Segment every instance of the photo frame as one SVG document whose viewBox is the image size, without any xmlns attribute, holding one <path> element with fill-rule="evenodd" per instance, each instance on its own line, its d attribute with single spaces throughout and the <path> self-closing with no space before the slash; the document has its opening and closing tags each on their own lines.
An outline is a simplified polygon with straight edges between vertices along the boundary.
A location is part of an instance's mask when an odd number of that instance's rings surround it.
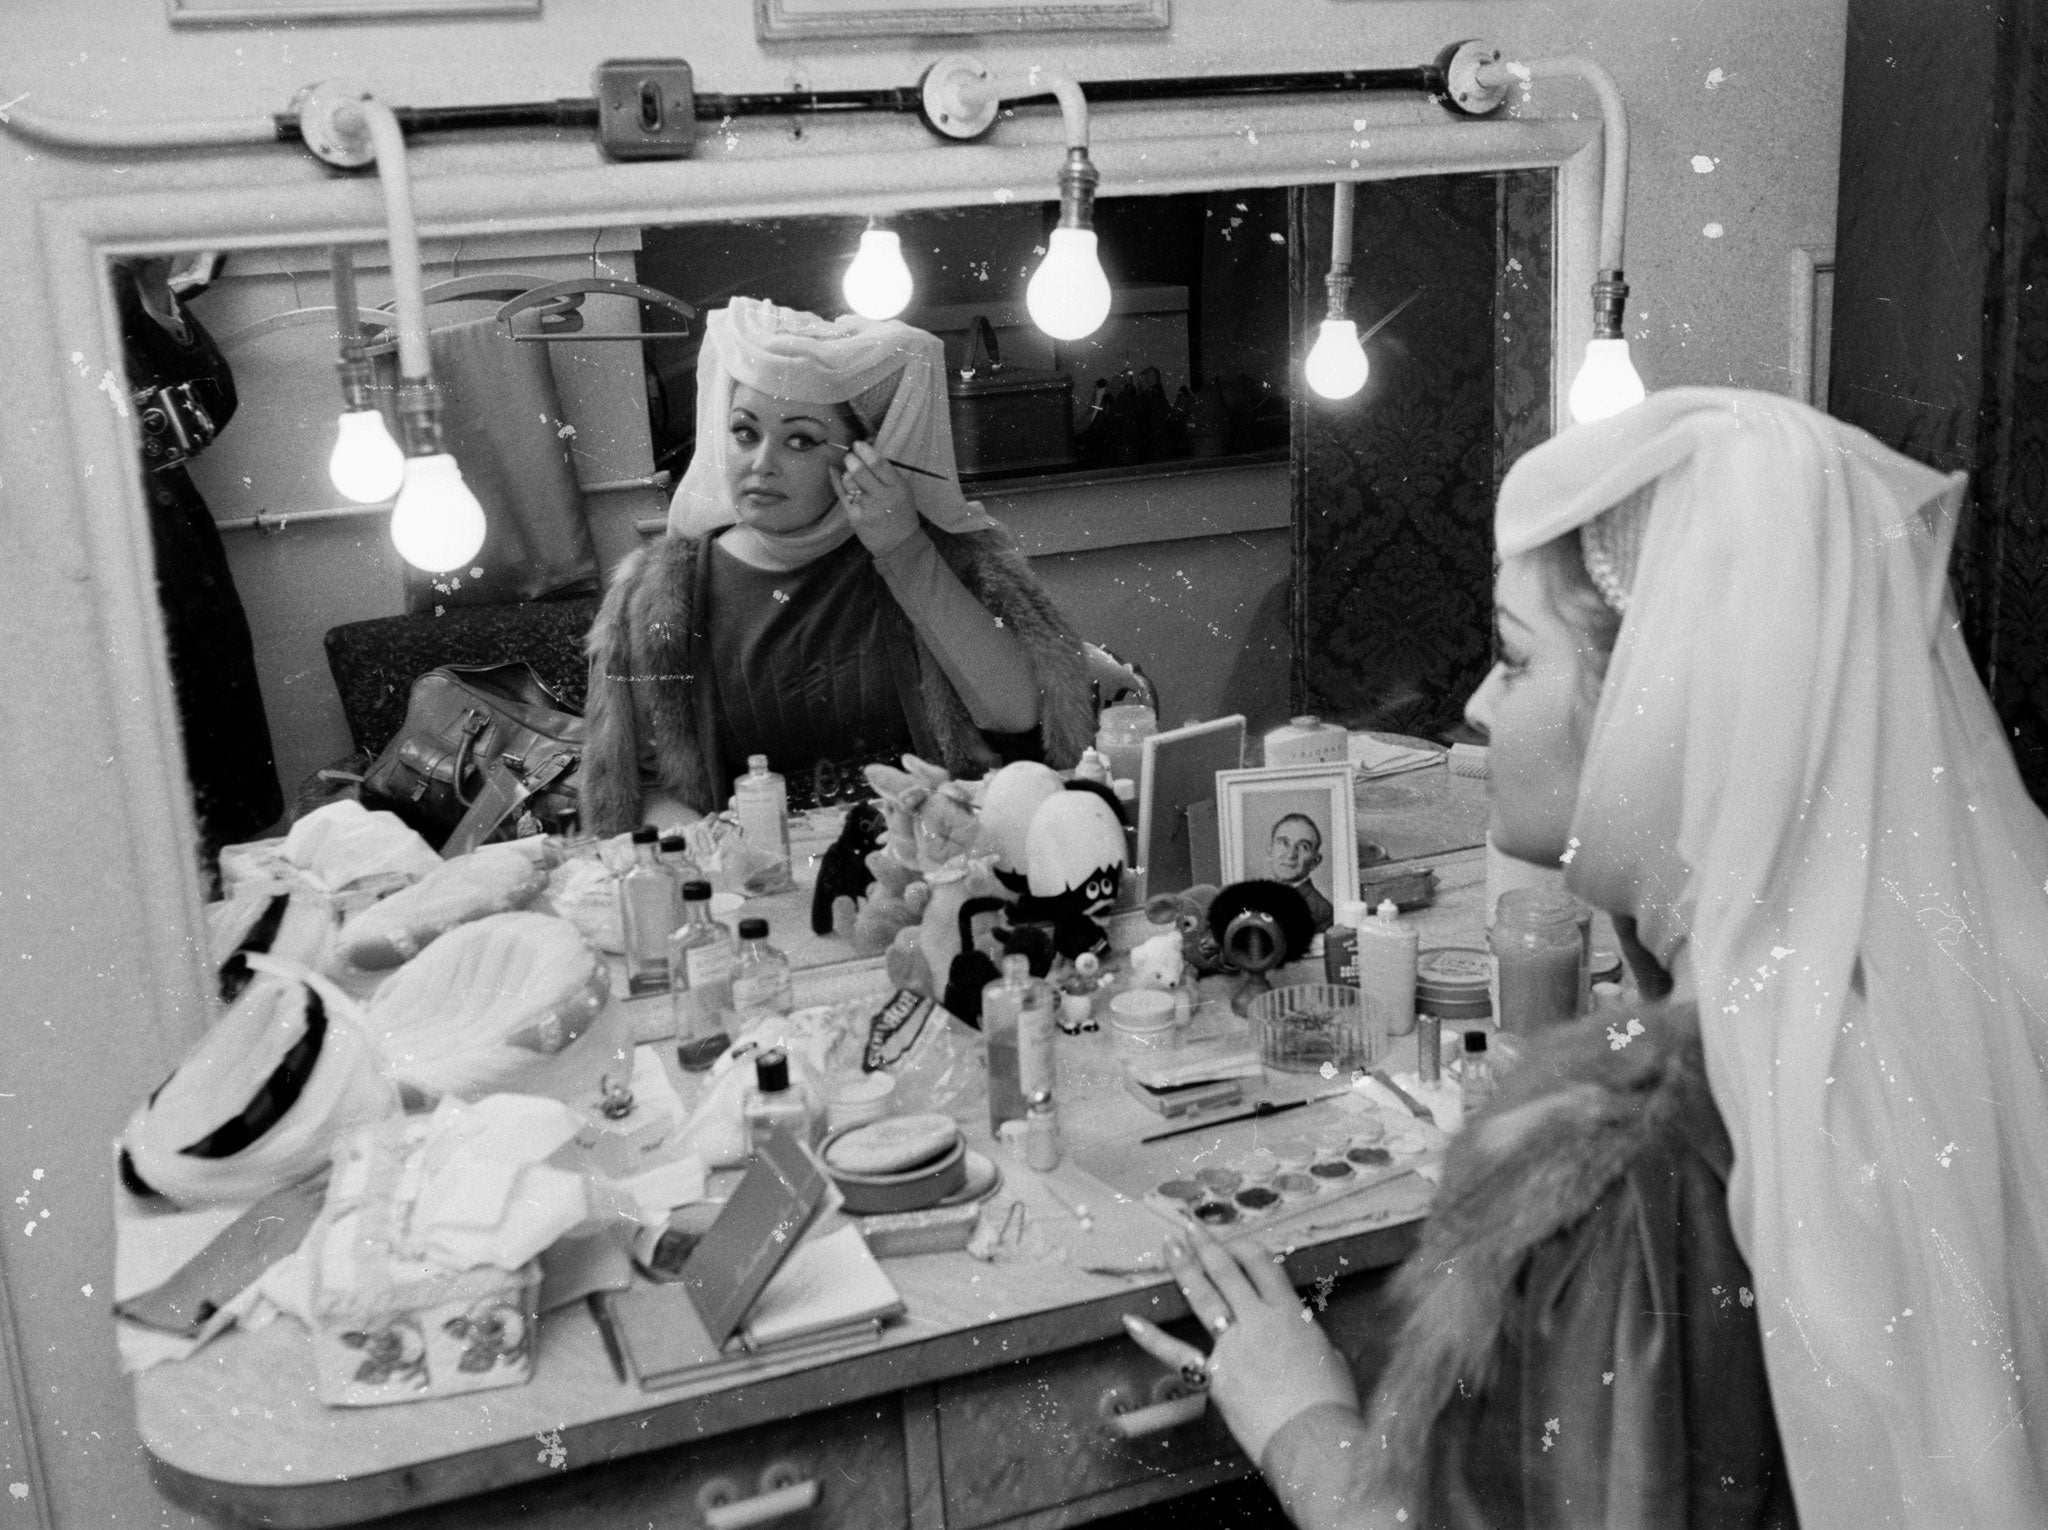
<svg viewBox="0 0 2048 1530">
<path fill-rule="evenodd" d="M 1240 713 L 1151 735 L 1143 739 L 1139 781 L 1137 853 L 1142 874 L 1141 899 L 1163 892 L 1179 892 L 1204 881 L 1221 885 L 1216 781 L 1219 772 L 1239 771 L 1243 764 L 1246 721 Z"/>
<path fill-rule="evenodd" d="M 1358 897 L 1359 869 L 1351 767 L 1346 762 L 1221 772 L 1215 777 L 1222 881 L 1273 880 L 1299 886 L 1320 929 L 1329 927 L 1336 907 Z"/>
<path fill-rule="evenodd" d="M 453 19 L 539 17 L 544 0 L 165 0 L 172 27 L 235 26 L 291 26 L 311 22 L 382 21 L 400 19 Z"/>
<path fill-rule="evenodd" d="M 756 38 L 765 42 L 882 36 L 960 36 L 1026 32 L 1089 30 L 1153 30 L 1169 28 L 1171 0 L 755 0 Z"/>
</svg>

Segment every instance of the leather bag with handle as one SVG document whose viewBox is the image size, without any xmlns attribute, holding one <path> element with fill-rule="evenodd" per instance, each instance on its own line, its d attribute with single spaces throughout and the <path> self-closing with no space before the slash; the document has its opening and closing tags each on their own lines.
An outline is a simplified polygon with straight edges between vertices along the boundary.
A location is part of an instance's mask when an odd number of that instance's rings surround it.
<svg viewBox="0 0 2048 1530">
<path fill-rule="evenodd" d="M 419 677 L 411 688 L 405 721 L 364 777 L 360 797 L 366 807 L 392 810 L 450 858 L 511 830 L 566 832 L 574 829 L 579 802 L 576 779 L 584 748 L 585 720 L 555 695 L 524 661 L 485 666 L 444 665 Z"/>
</svg>

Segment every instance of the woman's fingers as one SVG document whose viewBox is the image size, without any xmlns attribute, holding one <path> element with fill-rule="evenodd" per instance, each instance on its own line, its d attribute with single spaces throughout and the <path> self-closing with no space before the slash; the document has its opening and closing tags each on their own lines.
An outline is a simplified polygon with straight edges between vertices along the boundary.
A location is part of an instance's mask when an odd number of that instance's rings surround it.
<svg viewBox="0 0 2048 1530">
<path fill-rule="evenodd" d="M 1191 1241 L 1194 1252 L 1220 1296 L 1233 1312 L 1263 1299 L 1233 1254 L 1204 1229 L 1191 1229 Z"/>
<path fill-rule="evenodd" d="M 1196 1346 L 1167 1334 L 1156 1326 L 1134 1315 L 1124 1315 L 1123 1323 L 1131 1337 L 1142 1349 L 1167 1366 L 1181 1370 L 1185 1375 L 1206 1377 L 1207 1357 Z"/>
<path fill-rule="evenodd" d="M 1285 1273 L 1283 1260 L 1253 1238 L 1245 1238 L 1223 1247 L 1233 1257 L 1261 1298 L 1272 1304 L 1290 1305 L 1298 1299 Z"/>
<path fill-rule="evenodd" d="M 867 474 L 871 476 L 875 484 L 883 488 L 896 488 L 900 481 L 893 466 L 871 442 L 859 441 L 853 444 L 851 451 Z"/>
<path fill-rule="evenodd" d="M 1169 1238 L 1165 1245 L 1166 1260 L 1193 1313 L 1211 1333 L 1221 1334 L 1231 1325 L 1234 1315 L 1227 1297 L 1219 1291 L 1206 1266 L 1179 1238 Z"/>
</svg>

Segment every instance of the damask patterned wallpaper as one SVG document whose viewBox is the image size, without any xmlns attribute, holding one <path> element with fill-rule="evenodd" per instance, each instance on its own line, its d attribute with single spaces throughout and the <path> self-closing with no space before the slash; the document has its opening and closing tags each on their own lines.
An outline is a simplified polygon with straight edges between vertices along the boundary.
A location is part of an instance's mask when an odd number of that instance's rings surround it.
<svg viewBox="0 0 2048 1530">
<path fill-rule="evenodd" d="M 1549 173 L 1520 172 L 1360 184 L 1357 194 L 1351 312 L 1363 331 L 1413 293 L 1421 295 L 1366 344 L 1373 371 L 1359 396 L 1333 404 L 1297 387 L 1293 436 L 1296 472 L 1294 616 L 1295 708 L 1346 724 L 1435 737 L 1460 726 L 1464 702 L 1491 664 L 1492 513 L 1499 480 L 1513 459 L 1549 432 L 1552 188 Z M 1323 311 L 1333 192 L 1316 186 L 1295 196 L 1292 334 L 1308 336 Z"/>
</svg>

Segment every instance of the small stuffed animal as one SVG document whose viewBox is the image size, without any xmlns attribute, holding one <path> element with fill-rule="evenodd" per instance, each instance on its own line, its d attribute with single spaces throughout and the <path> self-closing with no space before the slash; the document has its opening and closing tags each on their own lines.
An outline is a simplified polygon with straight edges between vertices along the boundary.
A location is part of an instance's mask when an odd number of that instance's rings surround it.
<svg viewBox="0 0 2048 1530">
<path fill-rule="evenodd" d="M 1201 883 L 1181 892 L 1155 894 L 1147 900 L 1145 911 L 1150 923 L 1174 926 L 1180 937 L 1184 959 L 1199 974 L 1212 974 L 1226 970 L 1220 947 L 1208 924 L 1208 912 L 1218 893 L 1216 884 Z"/>
<path fill-rule="evenodd" d="M 1184 957 L 1181 934 L 1177 930 L 1168 930 L 1139 943 L 1130 951 L 1129 960 L 1132 986 L 1169 991 L 1177 987 L 1188 965 Z"/>
<path fill-rule="evenodd" d="M 874 878 L 867 857 L 882 846 L 886 824 L 880 808 L 873 802 L 860 802 L 848 809 L 840 836 L 821 858 L 812 901 L 811 918 L 813 933 L 822 936 L 837 932 L 841 921 L 837 904 L 844 898 L 848 921 Z"/>
<path fill-rule="evenodd" d="M 1054 769 L 1034 761 L 1013 761 L 988 777 L 982 799 L 981 816 L 984 829 L 995 850 L 994 873 L 1013 896 L 1026 893 L 1026 839 L 1032 818 L 1047 799 L 1065 789 L 1066 783 Z"/>
<path fill-rule="evenodd" d="M 938 997 L 961 947 L 958 912 L 970 899 L 1001 894 L 1001 888 L 987 868 L 986 839 L 969 789 L 941 768 L 906 754 L 901 771 L 880 764 L 866 767 L 867 778 L 879 797 L 886 824 L 886 843 L 869 858 L 880 884 L 908 869 L 926 889 L 915 928 L 900 928 L 890 942 L 885 968 L 896 985 Z M 914 906 L 907 887 L 902 906 Z"/>
<path fill-rule="evenodd" d="M 852 943 L 860 955 L 878 955 L 890 948 L 900 931 L 917 927 L 931 898 L 929 884 L 914 866 L 904 864 L 885 849 L 868 853 L 867 866 L 871 879 L 859 904 L 842 896 L 835 904 L 833 932 Z"/>
</svg>

